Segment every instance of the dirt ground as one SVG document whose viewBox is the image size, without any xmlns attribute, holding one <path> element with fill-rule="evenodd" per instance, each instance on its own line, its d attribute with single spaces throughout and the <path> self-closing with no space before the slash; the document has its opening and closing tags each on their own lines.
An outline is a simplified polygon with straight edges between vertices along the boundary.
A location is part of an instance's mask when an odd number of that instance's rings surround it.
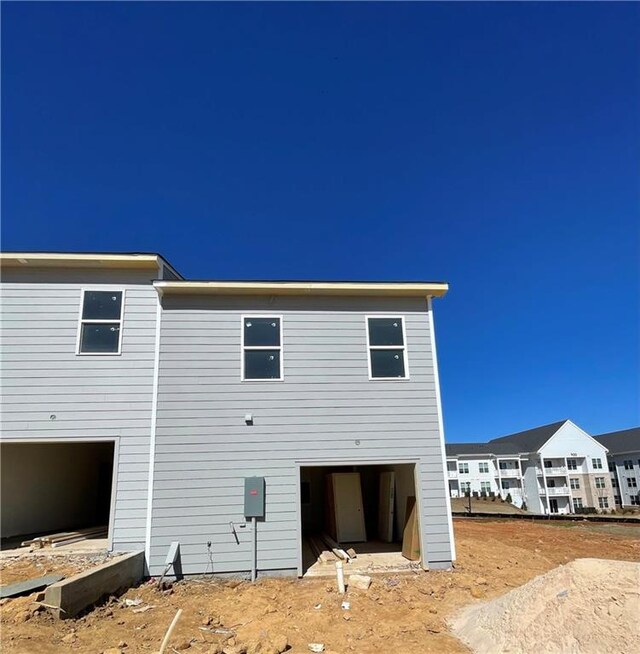
<svg viewBox="0 0 640 654">
<path fill-rule="evenodd" d="M 514 514 L 514 513 L 521 514 L 528 513 L 510 503 L 504 502 L 498 499 L 494 501 L 488 498 L 483 499 L 471 498 L 471 508 L 472 512 L 485 513 Z M 465 513 L 468 512 L 469 502 L 469 498 L 451 498 L 451 507 L 453 512 Z"/>
<path fill-rule="evenodd" d="M 337 593 L 332 579 L 264 579 L 255 584 L 235 581 L 185 581 L 175 584 L 170 593 L 161 592 L 148 582 L 76 620 L 56 621 L 44 611 L 34 613 L 33 596 L 5 601 L 1 608 L 3 652 L 48 654 L 54 652 L 101 653 L 107 649 L 120 647 L 124 653 L 158 651 L 162 637 L 179 607 L 184 611 L 170 642 L 173 649 L 190 654 L 220 652 L 217 642 L 234 652 L 242 651 L 241 645 L 252 645 L 283 634 L 289 642 L 291 654 L 309 652 L 308 643 L 324 643 L 326 651 L 334 654 L 396 652 L 410 654 L 467 652 L 467 648 L 449 632 L 445 619 L 474 600 L 494 598 L 563 563 L 579 558 L 592 557 L 640 561 L 640 526 L 614 525 L 609 529 L 587 523 L 565 527 L 563 522 L 550 525 L 535 522 L 457 519 L 455 525 L 458 560 L 453 571 L 375 576 L 369 591 L 350 590 L 344 598 Z M 137 606 L 126 606 L 124 600 L 142 600 Z M 351 603 L 348 611 L 340 607 L 344 599 Z M 214 633 L 222 627 L 232 633 Z"/>
</svg>

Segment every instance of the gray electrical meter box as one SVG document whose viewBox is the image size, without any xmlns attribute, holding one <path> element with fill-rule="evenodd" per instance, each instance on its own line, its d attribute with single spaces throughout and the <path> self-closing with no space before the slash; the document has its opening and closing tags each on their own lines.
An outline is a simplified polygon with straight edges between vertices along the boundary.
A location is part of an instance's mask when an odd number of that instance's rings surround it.
<svg viewBox="0 0 640 654">
<path fill-rule="evenodd" d="M 245 517 L 263 518 L 265 507 L 265 481 L 264 477 L 249 477 L 245 478 L 244 511 Z"/>
</svg>

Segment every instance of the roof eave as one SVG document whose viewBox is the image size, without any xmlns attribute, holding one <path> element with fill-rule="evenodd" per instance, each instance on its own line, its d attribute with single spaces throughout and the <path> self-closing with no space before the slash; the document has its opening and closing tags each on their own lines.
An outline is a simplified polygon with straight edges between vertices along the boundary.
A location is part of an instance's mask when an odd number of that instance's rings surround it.
<svg viewBox="0 0 640 654">
<path fill-rule="evenodd" d="M 355 282 L 273 282 L 205 281 L 191 282 L 157 281 L 153 284 L 161 294 L 188 295 L 298 295 L 384 296 L 405 297 L 443 297 L 450 287 L 445 283 L 413 283 Z"/>
</svg>

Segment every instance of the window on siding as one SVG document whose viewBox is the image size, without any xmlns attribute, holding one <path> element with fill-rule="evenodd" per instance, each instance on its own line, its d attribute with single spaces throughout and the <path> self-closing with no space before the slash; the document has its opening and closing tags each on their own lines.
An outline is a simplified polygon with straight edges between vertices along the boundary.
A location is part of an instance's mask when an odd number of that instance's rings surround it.
<svg viewBox="0 0 640 654">
<path fill-rule="evenodd" d="M 624 460 L 623 464 L 625 470 L 633 470 L 633 461 L 631 460 Z"/>
<path fill-rule="evenodd" d="M 370 375 L 372 379 L 403 379 L 408 377 L 406 359 L 406 346 L 404 334 L 403 318 L 399 317 L 367 318 Z"/>
<path fill-rule="evenodd" d="M 470 494 L 471 490 L 471 482 L 461 482 L 460 486 L 461 488 L 461 492 L 466 495 L 466 494 Z"/>
<path fill-rule="evenodd" d="M 594 469 L 602 469 L 602 462 L 600 458 L 592 458 L 592 465 Z"/>
<path fill-rule="evenodd" d="M 509 481 L 505 480 L 501 480 L 501 488 L 505 490 L 510 488 L 510 485 Z"/>
<path fill-rule="evenodd" d="M 640 504 L 640 496 L 638 495 L 634 495 L 630 496 L 630 504 L 633 506 L 639 506 Z M 620 501 L 618 497 L 618 502 L 620 505 Z"/>
<path fill-rule="evenodd" d="M 605 481 L 604 477 L 595 477 L 595 487 L 598 489 L 604 489 L 605 487 Z"/>
<path fill-rule="evenodd" d="M 637 486 L 637 482 L 635 477 L 631 477 L 633 478 L 626 478 L 627 482 L 627 486 L 630 488 L 636 488 Z"/>
<path fill-rule="evenodd" d="M 578 497 L 574 497 L 573 500 L 573 504 L 574 510 L 577 510 L 583 508 L 583 505 L 582 498 Z"/>
<path fill-rule="evenodd" d="M 608 498 L 606 497 L 599 497 L 598 500 L 599 504 L 599 508 L 604 509 L 609 507 Z"/>
<path fill-rule="evenodd" d="M 484 482 L 484 481 L 480 483 L 481 491 L 487 493 L 491 491 L 491 482 Z"/>
<path fill-rule="evenodd" d="M 489 473 L 489 464 L 486 462 L 480 462 L 479 465 L 479 472 L 482 473 Z"/>
<path fill-rule="evenodd" d="M 281 318 L 272 316 L 260 316 L 256 317 L 244 317 L 242 326 L 243 332 L 243 351 L 242 380 L 283 380 L 283 372 L 281 326 Z"/>
<path fill-rule="evenodd" d="M 613 488 L 618 488 L 618 482 L 616 478 L 612 477 L 611 479 L 611 483 Z"/>
<path fill-rule="evenodd" d="M 119 354 L 121 346 L 123 303 L 123 291 L 110 291 L 84 290 L 82 298 L 82 306 L 78 347 L 78 354 Z"/>
<path fill-rule="evenodd" d="M 570 470 L 577 470 L 577 463 L 576 459 L 567 459 L 567 468 Z"/>
<path fill-rule="evenodd" d="M 571 489 L 579 489 L 580 487 L 579 479 L 575 478 L 571 478 L 570 481 L 570 485 Z"/>
<path fill-rule="evenodd" d="M 460 462 L 459 465 L 459 473 L 464 474 L 468 474 L 469 472 L 469 464 L 465 462 Z"/>
</svg>

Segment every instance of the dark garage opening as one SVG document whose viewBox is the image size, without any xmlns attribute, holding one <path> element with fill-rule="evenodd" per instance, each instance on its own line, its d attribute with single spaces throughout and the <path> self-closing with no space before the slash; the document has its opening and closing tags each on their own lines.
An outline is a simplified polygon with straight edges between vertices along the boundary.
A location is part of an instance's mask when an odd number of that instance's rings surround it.
<svg viewBox="0 0 640 654">
<path fill-rule="evenodd" d="M 344 548 L 356 550 L 357 556 L 349 565 L 353 567 L 369 565 L 392 568 L 403 567 L 409 563 L 402 555 L 403 535 L 407 519 L 407 502 L 415 496 L 414 464 L 339 466 L 309 466 L 301 468 L 300 490 L 302 533 L 303 573 L 312 566 L 316 569 L 318 537 L 322 534 L 327 534 Z"/>
<path fill-rule="evenodd" d="M 38 536 L 105 526 L 105 533 L 94 536 L 106 538 L 111 508 L 114 450 L 114 442 L 14 443 L 3 442 L 0 446 L 0 531 L 3 549 L 19 546 L 20 542 Z"/>
</svg>

